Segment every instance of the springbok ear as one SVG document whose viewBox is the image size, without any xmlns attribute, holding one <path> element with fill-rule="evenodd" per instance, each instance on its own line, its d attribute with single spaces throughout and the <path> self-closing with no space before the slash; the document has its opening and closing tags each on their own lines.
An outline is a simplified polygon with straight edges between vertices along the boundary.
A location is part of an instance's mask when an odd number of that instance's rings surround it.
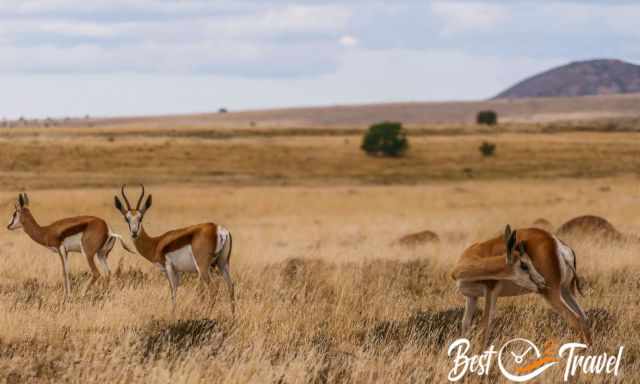
<svg viewBox="0 0 640 384">
<path fill-rule="evenodd" d="M 504 236 L 505 242 L 506 243 L 507 243 L 510 237 L 512 232 L 511 228 L 509 224 L 507 224 L 505 228 Z"/>
<path fill-rule="evenodd" d="M 507 264 L 512 265 L 514 262 L 512 252 L 515 246 L 516 240 L 516 230 L 512 231 L 510 226 L 508 224 L 505 229 L 505 235 L 504 235 L 507 254 L 506 258 Z"/>
<path fill-rule="evenodd" d="M 26 192 L 23 193 L 24 201 L 24 205 L 27 206 L 29 205 L 29 198 Z"/>
<path fill-rule="evenodd" d="M 126 213 L 120 200 L 118 197 L 119 196 L 114 196 L 114 201 L 116 209 L 118 209 L 123 215 Z"/>
<path fill-rule="evenodd" d="M 21 208 L 25 206 L 25 204 L 26 204 L 22 193 L 20 193 L 18 197 L 18 201 L 19 205 Z"/>
<path fill-rule="evenodd" d="M 144 213 L 151 207 L 152 203 L 152 196 L 151 194 L 146 198 L 144 206 L 142 210 L 143 214 Z"/>
<path fill-rule="evenodd" d="M 519 252 L 521 256 L 526 254 L 525 241 L 521 241 L 518 245 Z"/>
</svg>

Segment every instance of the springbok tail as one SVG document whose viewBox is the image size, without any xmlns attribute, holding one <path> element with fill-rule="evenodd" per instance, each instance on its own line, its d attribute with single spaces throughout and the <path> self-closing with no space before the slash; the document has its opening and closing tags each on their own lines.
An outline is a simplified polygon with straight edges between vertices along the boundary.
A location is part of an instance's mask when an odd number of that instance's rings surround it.
<svg viewBox="0 0 640 384">
<path fill-rule="evenodd" d="M 229 244 L 228 251 L 226 256 L 227 264 L 229 264 L 231 255 L 233 242 L 231 233 L 229 231 Z"/>
<path fill-rule="evenodd" d="M 573 284 L 574 291 L 577 291 L 583 298 L 585 295 L 582 289 L 582 283 L 580 278 L 576 275 L 574 275 L 574 277 L 572 281 L 572 286 Z"/>
<path fill-rule="evenodd" d="M 104 247 L 107 255 L 111 250 L 112 250 L 115 244 L 116 240 L 114 237 L 109 236 L 106 242 Z"/>
<path fill-rule="evenodd" d="M 122 246 L 127 252 L 135 254 L 136 252 L 133 248 L 126 243 L 122 236 L 116 233 L 111 232 L 110 235 L 109 233 L 110 238 L 119 240 Z"/>
<path fill-rule="evenodd" d="M 566 263 L 566 264 L 572 272 L 573 273 L 573 277 L 571 283 L 572 290 L 574 291 L 574 296 L 576 292 L 577 291 L 581 296 L 585 297 L 584 293 L 582 289 L 582 279 L 578 276 L 577 271 L 577 264 L 576 259 L 575 252 L 573 253 L 574 261 L 573 265 L 569 264 L 571 263 Z"/>
<path fill-rule="evenodd" d="M 568 309 L 572 312 L 579 318 L 584 321 L 587 321 L 588 318 L 583 310 L 576 301 L 574 297 L 571 293 L 568 288 L 560 286 L 560 297 L 563 302 Z"/>
</svg>

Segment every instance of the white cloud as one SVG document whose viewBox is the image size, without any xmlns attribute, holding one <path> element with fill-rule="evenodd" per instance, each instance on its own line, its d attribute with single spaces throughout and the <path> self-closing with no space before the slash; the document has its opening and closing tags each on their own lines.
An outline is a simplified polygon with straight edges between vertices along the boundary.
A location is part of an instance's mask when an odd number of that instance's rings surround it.
<svg viewBox="0 0 640 384">
<path fill-rule="evenodd" d="M 135 72 L 140 73 L 157 72 L 202 74 L 206 73 L 253 77 L 258 76 L 284 76 L 319 75 L 335 69 L 340 53 L 336 40 L 343 34 L 351 16 L 350 8 L 333 5 L 282 5 L 253 11 L 195 15 L 182 18 L 150 18 L 137 21 L 105 21 L 97 17 L 93 20 L 74 20 L 66 18 L 33 16 L 0 22 L 0 73 L 100 73 Z M 149 0 L 135 0 L 132 4 L 165 4 L 169 3 Z M 28 5 L 46 8 L 48 4 L 31 0 Z M 91 4 L 95 7 L 107 7 L 107 2 L 99 1 Z"/>
<path fill-rule="evenodd" d="M 604 9 L 601 7 L 597 10 L 594 19 L 597 19 L 603 16 L 608 28 L 613 31 L 629 37 L 640 38 L 640 30 L 638 27 L 638 23 L 640 19 L 640 5 L 635 4 L 633 5 L 621 5 Z"/>
<path fill-rule="evenodd" d="M 395 49 L 390 51 L 368 50 L 357 47 L 346 51 L 341 63 L 333 72 L 314 77 L 288 78 L 247 78 L 208 75 L 196 77 L 184 75 L 164 74 L 160 76 L 123 74 L 60 76 L 53 75 L 37 76 L 0 76 L 3 86 L 0 90 L 0 116 L 82 116 L 87 113 L 91 115 L 128 115 L 202 112 L 211 111 L 223 106 L 232 110 L 289 106 L 334 104 L 367 102 L 479 99 L 492 96 L 523 77 L 565 62 L 565 58 L 547 59 L 507 58 L 470 55 L 456 50 L 440 50 L 424 51 Z"/>
<path fill-rule="evenodd" d="M 345 28 L 351 16 L 351 9 L 341 6 L 329 6 L 288 6 L 266 10 L 265 12 L 253 13 L 242 15 L 231 15 L 219 18 L 213 17 L 207 21 L 207 33 L 211 36 L 244 37 L 262 37 L 280 34 L 328 34 L 332 35 L 338 33 Z"/>
<path fill-rule="evenodd" d="M 0 11 L 0 115 L 44 115 L 125 114 L 207 111 L 223 105 L 233 109 L 290 105 L 403 100 L 428 100 L 486 98 L 528 75 L 571 60 L 605 56 L 629 60 L 640 59 L 640 29 L 636 26 L 640 15 L 640 5 L 631 1 L 598 1 L 398 0 L 394 2 L 374 0 L 91 0 L 1 0 Z"/>
<path fill-rule="evenodd" d="M 56 21 L 52 22 L 48 22 L 42 23 L 38 28 L 45 33 L 52 33 L 61 35 L 100 38 L 111 37 L 115 36 L 115 31 L 110 25 L 104 25 L 92 22 L 75 22 Z"/>
<path fill-rule="evenodd" d="M 235 9 L 242 8 L 234 5 L 243 1 L 218 0 L 214 1 L 198 0 L 72 0 L 3 0 L 0 4 L 0 14 L 21 16 L 40 15 L 50 16 L 55 15 L 82 16 L 96 15 L 101 13 L 112 14 L 123 12 L 140 15 L 152 13 L 169 15 L 184 14 L 196 14 L 210 11 L 214 9 Z"/>
<path fill-rule="evenodd" d="M 223 41 L 199 42 L 188 44 L 163 44 L 152 42 L 114 47 L 105 47 L 93 44 L 74 45 L 69 47 L 48 46 L 8 47 L 0 47 L 0 72 L 9 73 L 68 73 L 72 70 L 74 74 L 127 73 L 186 74 L 196 75 L 211 74 L 223 74 L 233 76 L 258 77 L 304 76 L 317 75 L 335 70 L 338 60 L 338 48 L 335 43 L 297 44 L 290 44 L 284 47 L 276 44 L 254 44 L 247 42 L 227 42 Z"/>
<path fill-rule="evenodd" d="M 357 45 L 359 40 L 355 37 L 350 35 L 345 35 L 340 37 L 339 42 L 342 45 L 346 47 L 352 47 Z"/>
<path fill-rule="evenodd" d="M 509 15 L 508 8 L 502 5 L 489 3 L 477 2 L 462 2 L 436 1 L 432 3 L 431 8 L 434 15 L 442 20 L 443 24 L 441 32 L 445 36 L 468 32 L 480 31 L 497 28 L 499 23 L 508 19 Z"/>
</svg>

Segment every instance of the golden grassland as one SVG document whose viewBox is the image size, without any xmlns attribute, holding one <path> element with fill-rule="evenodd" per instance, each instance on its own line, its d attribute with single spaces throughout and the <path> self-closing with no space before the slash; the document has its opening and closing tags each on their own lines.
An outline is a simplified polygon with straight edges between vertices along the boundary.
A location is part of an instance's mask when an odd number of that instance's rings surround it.
<svg viewBox="0 0 640 384">
<path fill-rule="evenodd" d="M 321 136 L 243 137 L 224 139 L 153 137 L 131 135 L 113 140 L 95 135 L 84 137 L 51 137 L 33 136 L 0 139 L 0 181 L 6 189 L 97 187 L 113 186 L 123 182 L 212 184 L 217 185 L 351 185 L 418 184 L 449 181 L 507 179 L 511 178 L 550 179 L 561 177 L 588 178 L 637 173 L 640 168 L 640 148 L 637 144 L 640 134 L 632 132 L 575 132 L 557 133 L 508 133 L 448 135 L 410 135 L 410 149 L 404 157 L 391 159 L 366 156 L 360 149 L 361 135 Z M 496 156 L 484 158 L 477 147 L 485 140 L 496 143 Z"/>
<path fill-rule="evenodd" d="M 62 305 L 61 269 L 56 255 L 31 242 L 24 233 L 2 231 L 0 238 L 0 376 L 8 382 L 143 382 L 168 383 L 253 382 L 444 382 L 451 365 L 445 347 L 458 336 L 463 303 L 447 273 L 463 249 L 473 241 L 495 235 L 508 222 L 520 228 L 543 216 L 557 226 L 575 215 L 590 213 L 606 216 L 624 233 L 640 232 L 640 190 L 635 176 L 592 179 L 458 181 L 416 186 L 185 186 L 171 185 L 147 187 L 155 202 L 144 221 L 151 234 L 191 223 L 213 220 L 230 228 L 235 237 L 231 265 L 238 292 L 238 313 L 231 317 L 224 284 L 216 277 L 216 290 L 199 291 L 196 279 L 188 279 L 178 291 L 179 303 L 175 316 L 171 315 L 168 284 L 157 269 L 139 256 L 126 253 L 117 245 L 109 260 L 113 273 L 109 287 L 98 287 L 82 298 L 81 287 L 88 279 L 87 267 L 79 255 L 72 257 L 73 299 Z M 578 271 L 586 281 L 586 297 L 579 299 L 591 318 L 594 335 L 593 353 L 616 352 L 619 345 L 625 345 L 621 383 L 640 381 L 640 339 L 636 336 L 640 321 L 638 244 L 607 244 L 588 239 L 568 239 L 578 254 Z M 564 321 L 552 314 L 538 296 L 499 299 L 495 342 L 500 343 L 515 337 L 526 337 L 540 344 L 553 338 L 566 342 L 577 338 Z M 111 204 L 116 188 L 35 190 L 30 193 L 32 211 L 43 224 L 64 216 L 91 212 L 103 216 L 117 232 L 126 234 L 126 225 Z M 442 243 L 409 249 L 389 245 L 405 233 L 430 228 L 442 236 Z M 562 369 L 553 368 L 542 375 L 540 382 L 560 382 Z M 610 382 L 611 377 L 582 375 L 579 381 Z M 477 347 L 480 333 L 476 327 L 470 336 Z M 493 382 L 502 380 L 496 369 L 488 380 Z M 7 201 L 16 194 L 6 190 L 0 196 Z M 4 205 L 8 220 L 10 206 Z"/>
<path fill-rule="evenodd" d="M 2 128 L 0 132 L 0 196 L 7 222 L 17 191 L 28 190 L 34 215 L 43 224 L 68 216 L 91 213 L 105 218 L 114 230 L 128 238 L 126 225 L 112 205 L 121 182 L 145 182 L 155 202 L 145 219 L 145 228 L 152 234 L 195 223 L 213 221 L 229 227 L 235 239 L 230 269 L 237 285 L 238 313 L 232 318 L 224 285 L 218 277 L 213 291 L 199 289 L 196 278 L 187 278 L 178 292 L 178 311 L 172 316 L 167 282 L 157 269 L 139 256 L 126 253 L 117 245 L 110 257 L 112 280 L 82 298 L 80 291 L 89 278 L 88 269 L 80 255 L 72 255 L 72 301 L 62 305 L 62 274 L 58 256 L 31 242 L 23 232 L 0 231 L 0 382 L 143 382 L 168 383 L 241 382 L 444 382 L 451 365 L 445 347 L 459 336 L 463 302 L 448 274 L 460 253 L 472 243 L 500 233 L 506 223 L 523 228 L 542 216 L 557 226 L 573 217 L 587 213 L 605 216 L 623 233 L 640 233 L 639 145 L 636 120 L 559 123 L 512 123 L 489 129 L 469 125 L 409 126 L 411 150 L 401 159 L 366 157 L 359 149 L 362 127 L 297 129 L 288 127 L 219 128 L 194 116 L 195 124 L 171 126 L 171 119 L 132 121 L 86 126 Z M 586 297 L 579 299 L 591 318 L 594 335 L 593 353 L 612 352 L 625 345 L 621 382 L 640 382 L 639 243 L 606 243 L 592 238 L 567 238 L 578 254 L 578 271 L 586 281 Z M 549 339 L 576 340 L 576 334 L 535 295 L 499 300 L 495 344 L 523 336 L 541 344 Z M 443 241 L 411 248 L 390 245 L 400 236 L 426 229 L 437 232 Z M 477 148 L 486 139 L 497 144 L 496 156 L 483 158 Z M 563 372 L 557 367 L 543 374 L 539 382 L 560 382 Z M 582 375 L 579 381 L 611 382 L 611 377 Z M 470 336 L 477 347 L 480 333 L 476 327 Z M 496 369 L 487 381 L 502 381 Z"/>
</svg>

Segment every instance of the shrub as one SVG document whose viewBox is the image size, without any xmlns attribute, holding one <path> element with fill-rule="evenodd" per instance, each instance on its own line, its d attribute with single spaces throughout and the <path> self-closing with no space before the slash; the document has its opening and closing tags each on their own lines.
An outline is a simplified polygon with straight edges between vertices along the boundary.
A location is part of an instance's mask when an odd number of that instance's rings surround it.
<svg viewBox="0 0 640 384">
<path fill-rule="evenodd" d="M 229 111 L 225 108 L 221 108 L 218 110 L 218 114 L 219 113 L 223 114 L 228 112 Z"/>
<path fill-rule="evenodd" d="M 368 155 L 380 155 L 396 157 L 400 156 L 405 152 L 408 147 L 408 141 L 405 130 L 402 127 L 402 123 L 390 122 L 384 122 L 372 125 L 364 135 L 361 147 Z"/>
<path fill-rule="evenodd" d="M 486 111 L 482 111 L 478 112 L 476 122 L 477 120 L 477 124 L 494 125 L 498 124 L 498 117 L 496 112 L 492 110 L 484 110 Z"/>
<path fill-rule="evenodd" d="M 483 156 L 488 157 L 493 156 L 495 152 L 496 146 L 495 144 L 485 141 L 484 141 L 479 148 L 479 149 Z"/>
</svg>

